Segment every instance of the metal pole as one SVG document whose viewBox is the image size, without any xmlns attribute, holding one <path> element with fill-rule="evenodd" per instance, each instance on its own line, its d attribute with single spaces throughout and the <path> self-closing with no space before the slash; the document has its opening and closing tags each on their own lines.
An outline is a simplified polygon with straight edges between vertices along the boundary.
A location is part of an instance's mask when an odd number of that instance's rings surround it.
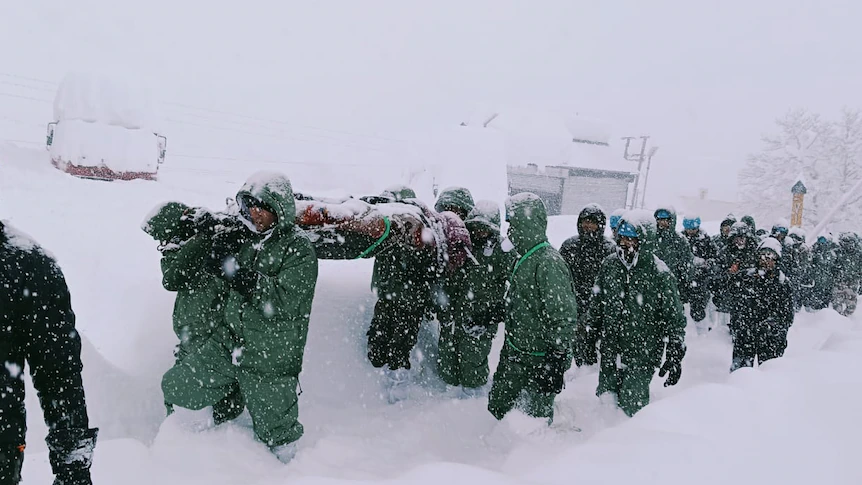
<svg viewBox="0 0 862 485">
<path fill-rule="evenodd" d="M 635 185 L 631 208 L 633 209 L 637 208 L 638 202 L 638 195 L 639 191 L 640 181 L 645 154 L 645 149 L 647 141 L 650 136 L 641 136 L 642 141 L 642 145 L 640 153 L 637 157 L 638 163 L 637 175 Z"/>
<path fill-rule="evenodd" d="M 641 209 L 643 209 L 645 205 L 645 200 L 648 181 L 649 173 L 650 173 L 651 161 L 658 149 L 658 147 L 652 147 L 649 153 L 648 158 L 645 177 L 644 180 L 644 186 L 642 191 L 641 202 Z"/>
</svg>

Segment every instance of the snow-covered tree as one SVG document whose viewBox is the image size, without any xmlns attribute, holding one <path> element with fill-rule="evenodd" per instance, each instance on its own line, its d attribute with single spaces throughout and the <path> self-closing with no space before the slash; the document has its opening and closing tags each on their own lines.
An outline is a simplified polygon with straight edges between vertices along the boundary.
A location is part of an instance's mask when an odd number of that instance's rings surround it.
<svg viewBox="0 0 862 485">
<path fill-rule="evenodd" d="M 806 228 L 813 228 L 851 187 L 862 177 L 862 114 L 857 110 L 844 109 L 837 121 L 824 120 L 817 114 L 800 109 L 791 111 L 776 121 L 778 132 L 763 138 L 765 146 L 761 152 L 750 155 L 745 166 L 739 175 L 743 207 L 754 215 L 762 227 L 770 226 L 777 218 L 789 218 L 791 206 L 790 189 L 801 176 L 808 189 L 803 222 Z M 862 194 L 850 200 L 835 218 L 831 226 L 836 230 L 859 229 L 862 225 Z"/>
</svg>

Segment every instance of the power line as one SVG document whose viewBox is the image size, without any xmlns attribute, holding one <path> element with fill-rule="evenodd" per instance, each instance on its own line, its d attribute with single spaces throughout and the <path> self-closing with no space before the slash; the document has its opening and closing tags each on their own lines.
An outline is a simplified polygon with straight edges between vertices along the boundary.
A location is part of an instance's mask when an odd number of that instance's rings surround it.
<svg viewBox="0 0 862 485">
<path fill-rule="evenodd" d="M 55 82 L 35 78 L 0 72 L 0 76 L 3 76 L 15 79 L 37 82 L 43 83 L 55 86 L 59 85 Z"/>
<path fill-rule="evenodd" d="M 7 93 L 0 93 L 0 96 L 4 96 L 9 97 L 22 99 L 42 102 L 50 104 L 54 103 L 52 101 L 39 98 L 37 98 L 26 96 Z"/>
<path fill-rule="evenodd" d="M 0 117 L 0 121 L 27 126 L 33 128 L 37 127 L 41 128 L 45 128 L 45 125 L 33 123 L 33 122 L 22 120 L 15 118 L 4 117 Z"/>
<path fill-rule="evenodd" d="M 369 167 L 373 166 L 380 167 L 389 167 L 400 166 L 397 164 L 383 164 L 379 163 L 375 164 L 369 163 L 332 163 L 312 161 L 271 160 L 227 157 L 217 156 L 194 155 L 180 154 L 169 154 L 169 158 L 182 158 L 244 162 L 295 165 L 301 165 L 335 167 Z M 187 167 L 172 167 L 192 171 L 196 170 L 201 171 L 208 171 L 205 169 L 198 169 Z"/>
<path fill-rule="evenodd" d="M 52 89 L 40 87 L 32 86 L 24 84 L 0 80 L 0 84 L 24 88 L 38 91 L 49 92 L 55 92 L 57 89 Z"/>
<path fill-rule="evenodd" d="M 166 118 L 165 121 L 171 122 L 184 125 L 194 126 L 214 130 L 227 131 L 233 133 L 241 133 L 282 140 L 291 140 L 304 143 L 321 144 L 329 146 L 339 146 L 354 149 L 361 149 L 369 151 L 377 151 L 385 154 L 385 151 L 378 148 L 367 147 L 363 146 L 326 142 L 319 140 L 302 139 L 284 135 L 269 134 L 263 133 L 216 126 L 212 126 L 203 124 L 179 120 L 172 118 Z M 280 133 L 288 133 L 283 131 Z"/>
<path fill-rule="evenodd" d="M 338 134 L 384 140 L 405 143 L 405 140 L 352 132 L 318 127 L 296 123 L 249 116 L 241 114 L 207 108 L 198 107 L 181 103 L 169 102 L 164 102 L 165 105 L 197 110 L 218 114 L 253 120 L 266 123 L 271 123 L 292 126 Z"/>
<path fill-rule="evenodd" d="M 282 129 L 274 128 L 271 123 L 265 124 L 252 123 L 228 119 L 224 119 L 214 118 L 195 113 L 182 112 L 184 113 L 179 113 L 179 116 L 196 118 L 216 123 L 226 123 L 274 131 L 278 133 L 289 133 Z M 342 138 L 338 138 L 320 134 L 296 132 L 295 135 L 316 137 L 325 140 L 330 140 L 349 143 L 357 140 L 349 140 Z"/>
<path fill-rule="evenodd" d="M 250 120 L 262 123 L 289 126 L 335 134 L 363 138 L 387 141 L 398 143 L 407 143 L 406 140 L 382 136 L 314 126 L 291 122 L 251 116 L 244 114 L 168 101 L 161 103 L 167 106 L 172 106 L 188 110 L 195 110 L 227 117 L 231 117 Z M 0 76 L 4 76 L 13 79 L 41 83 L 52 86 L 58 86 L 57 82 L 32 77 L 0 72 Z M 0 81 L 3 84 L 46 92 L 55 91 L 46 87 L 33 86 L 5 81 Z M 0 95 L 16 98 L 49 103 L 53 101 L 31 97 L 6 93 L 0 93 Z M 350 142 L 351 141 L 337 138 L 327 138 L 323 135 L 310 133 L 299 133 L 299 135 L 314 136 L 340 141 Z M 229 119 L 229 123 L 244 124 Z M 187 114 L 191 116 L 199 116 L 201 115 Z"/>
<path fill-rule="evenodd" d="M 44 144 L 44 142 L 37 142 L 25 140 L 5 139 L 0 139 L 0 141 L 7 142 L 18 143 L 31 144 L 41 146 L 45 145 Z"/>
</svg>

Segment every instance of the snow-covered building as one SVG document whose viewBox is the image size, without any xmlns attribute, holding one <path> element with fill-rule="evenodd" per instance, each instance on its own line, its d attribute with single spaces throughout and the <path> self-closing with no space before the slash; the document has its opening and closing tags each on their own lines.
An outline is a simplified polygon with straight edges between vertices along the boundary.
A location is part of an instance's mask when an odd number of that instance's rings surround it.
<svg viewBox="0 0 862 485">
<path fill-rule="evenodd" d="M 155 118 L 145 90 L 109 76 L 86 73 L 69 73 L 60 85 L 54 101 L 54 121 L 48 125 L 48 146 L 53 164 L 60 169 L 77 176 L 109 180 L 120 179 L 155 179 L 159 164 L 165 159 L 166 138 L 155 133 L 153 127 Z"/>
<path fill-rule="evenodd" d="M 636 164 L 624 159 L 622 147 L 612 145 L 609 130 L 602 123 L 575 116 L 567 117 L 552 113 L 523 112 L 511 111 L 489 116 L 482 124 L 486 128 L 502 131 L 506 140 L 509 194 L 530 191 L 543 198 L 551 215 L 577 214 L 588 203 L 598 203 L 608 212 L 626 206 L 635 177 Z"/>
</svg>

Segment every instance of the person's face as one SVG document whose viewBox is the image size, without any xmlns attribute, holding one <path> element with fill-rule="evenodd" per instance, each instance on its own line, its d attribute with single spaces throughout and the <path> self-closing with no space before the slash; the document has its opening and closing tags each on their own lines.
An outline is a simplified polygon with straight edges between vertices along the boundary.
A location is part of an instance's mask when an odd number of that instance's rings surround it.
<svg viewBox="0 0 862 485">
<path fill-rule="evenodd" d="M 779 241 L 779 242 L 783 243 L 785 239 L 786 235 L 786 234 L 781 232 L 777 232 L 773 237 Z"/>
<path fill-rule="evenodd" d="M 486 244 L 492 237 L 492 233 L 486 229 L 481 228 L 479 229 L 474 229 L 471 233 L 471 239 L 475 247 L 476 246 L 482 246 Z"/>
<path fill-rule="evenodd" d="M 598 233 L 599 226 L 597 222 L 591 219 L 584 219 L 579 222 L 580 233 L 586 235 L 590 235 Z"/>
<path fill-rule="evenodd" d="M 671 220 L 666 218 L 656 219 L 657 226 L 659 230 L 666 230 L 670 229 Z"/>
<path fill-rule="evenodd" d="M 721 234 L 723 237 L 727 237 L 729 234 L 731 227 L 730 225 L 723 225 L 725 226 L 721 226 L 720 229 Z"/>
<path fill-rule="evenodd" d="M 624 236 L 620 236 L 617 243 L 619 248 L 626 260 L 630 263 L 632 262 L 639 249 L 639 239 L 631 237 Z"/>
<path fill-rule="evenodd" d="M 737 248 L 741 249 L 745 248 L 746 244 L 747 244 L 747 240 L 745 236 L 735 236 L 733 240 L 734 244 Z"/>
<path fill-rule="evenodd" d="M 766 271 L 770 271 L 774 270 L 777 264 L 777 256 L 771 251 L 764 251 L 760 253 L 759 264 L 760 268 Z"/>
<path fill-rule="evenodd" d="M 259 206 L 249 207 L 249 212 L 251 220 L 258 232 L 266 232 L 274 226 L 277 220 L 277 216 L 271 212 Z"/>
<path fill-rule="evenodd" d="M 685 234 L 691 237 L 693 237 L 697 235 L 699 231 L 699 229 L 695 228 L 693 229 L 687 229 L 685 230 Z"/>
</svg>

